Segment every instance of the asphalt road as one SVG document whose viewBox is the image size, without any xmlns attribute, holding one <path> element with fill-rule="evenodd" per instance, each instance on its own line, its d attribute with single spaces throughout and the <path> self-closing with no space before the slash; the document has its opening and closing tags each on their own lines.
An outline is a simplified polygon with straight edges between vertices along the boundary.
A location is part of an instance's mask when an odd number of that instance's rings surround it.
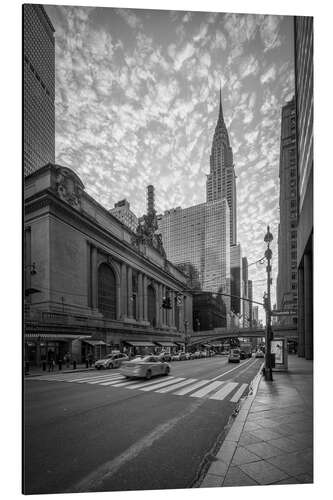
<svg viewBox="0 0 333 500">
<path fill-rule="evenodd" d="M 261 359 L 242 360 L 240 364 L 229 364 L 226 357 L 217 356 L 213 358 L 171 363 L 171 376 L 155 378 L 150 381 L 128 381 L 119 374 L 119 370 L 44 375 L 25 380 L 24 443 L 24 492 L 28 494 L 94 491 L 108 491 L 179 488 L 192 487 L 210 458 L 216 444 L 221 438 L 240 397 L 246 396 L 250 383 L 263 363 Z"/>
</svg>

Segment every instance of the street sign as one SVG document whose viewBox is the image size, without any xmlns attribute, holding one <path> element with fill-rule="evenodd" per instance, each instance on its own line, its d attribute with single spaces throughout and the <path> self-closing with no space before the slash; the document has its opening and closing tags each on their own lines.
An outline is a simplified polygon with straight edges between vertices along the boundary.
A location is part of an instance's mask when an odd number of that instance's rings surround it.
<svg viewBox="0 0 333 500">
<path fill-rule="evenodd" d="M 296 310 L 282 311 L 277 310 L 273 310 L 271 313 L 272 316 L 295 316 L 297 315 L 297 311 Z"/>
</svg>

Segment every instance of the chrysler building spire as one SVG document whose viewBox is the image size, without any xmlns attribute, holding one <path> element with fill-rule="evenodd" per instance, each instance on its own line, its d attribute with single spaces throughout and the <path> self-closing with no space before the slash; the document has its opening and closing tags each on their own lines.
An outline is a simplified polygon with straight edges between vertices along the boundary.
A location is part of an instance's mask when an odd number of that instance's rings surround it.
<svg viewBox="0 0 333 500">
<path fill-rule="evenodd" d="M 220 85 L 220 99 L 219 114 L 218 121 L 224 121 L 223 116 L 222 103 L 221 86 L 221 82 Z"/>
</svg>

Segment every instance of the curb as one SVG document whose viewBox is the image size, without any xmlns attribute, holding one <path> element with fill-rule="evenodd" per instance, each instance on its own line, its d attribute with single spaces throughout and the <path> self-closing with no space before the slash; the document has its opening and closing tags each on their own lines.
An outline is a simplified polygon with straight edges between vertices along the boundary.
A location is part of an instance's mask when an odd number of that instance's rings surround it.
<svg viewBox="0 0 333 500">
<path fill-rule="evenodd" d="M 262 376 L 261 370 L 263 366 L 262 364 L 257 374 L 251 382 L 250 391 L 252 385 L 252 392 L 245 400 L 235 420 L 225 438 L 219 450 L 216 455 L 216 459 L 210 466 L 199 488 L 218 487 L 222 487 L 238 444 L 244 426 L 257 393 Z"/>
</svg>

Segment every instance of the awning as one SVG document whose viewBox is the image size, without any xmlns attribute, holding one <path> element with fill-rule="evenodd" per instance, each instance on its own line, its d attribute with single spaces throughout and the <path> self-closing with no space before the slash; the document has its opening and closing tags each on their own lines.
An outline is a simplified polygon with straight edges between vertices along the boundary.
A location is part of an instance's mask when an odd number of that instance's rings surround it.
<svg viewBox="0 0 333 500">
<path fill-rule="evenodd" d="M 184 342 L 178 342 L 177 340 L 176 345 L 183 346 L 185 345 Z"/>
<path fill-rule="evenodd" d="M 175 342 L 166 341 L 162 342 L 156 341 L 155 343 L 159 345 L 157 346 L 166 347 L 174 347 L 178 344 L 173 343 Z"/>
<path fill-rule="evenodd" d="M 100 340 L 85 340 L 83 339 L 82 341 L 92 346 L 98 346 L 107 345 L 104 341 Z"/>
<path fill-rule="evenodd" d="M 147 341 L 131 341 L 125 340 L 123 341 L 131 346 L 136 347 L 156 347 L 156 345 L 151 342 Z"/>
<path fill-rule="evenodd" d="M 201 344 L 204 346 L 202 347 L 209 348 L 212 346 L 210 344 Z"/>
</svg>

